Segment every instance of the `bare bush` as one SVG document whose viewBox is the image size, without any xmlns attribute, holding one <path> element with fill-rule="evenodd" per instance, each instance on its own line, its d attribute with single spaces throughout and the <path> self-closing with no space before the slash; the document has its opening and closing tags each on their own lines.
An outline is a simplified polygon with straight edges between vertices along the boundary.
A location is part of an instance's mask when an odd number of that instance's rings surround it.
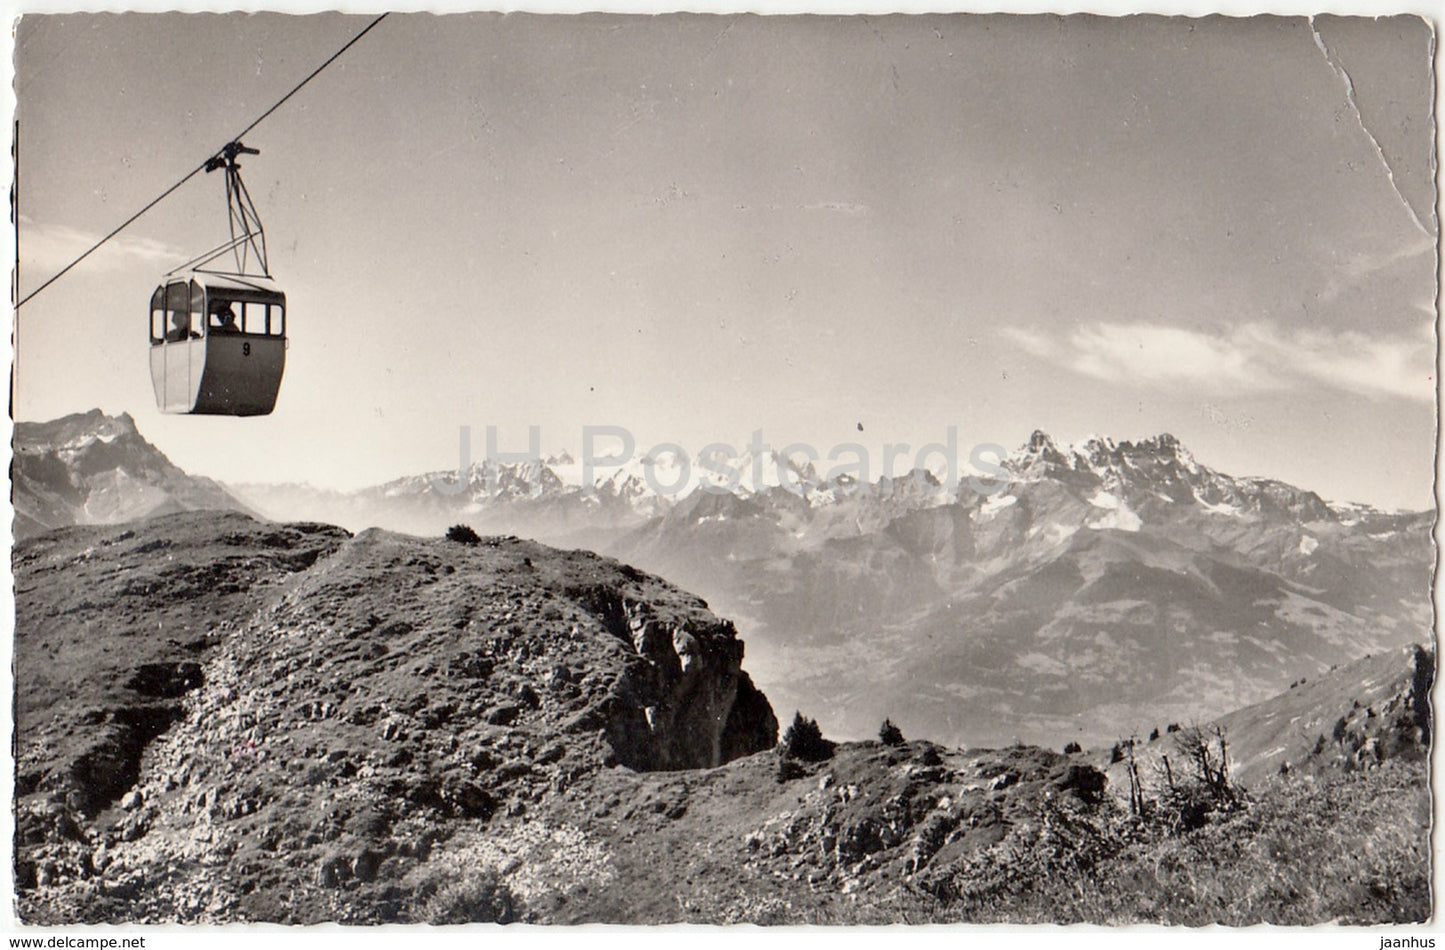
<svg viewBox="0 0 1445 950">
<path fill-rule="evenodd" d="M 1161 766 L 1165 780 L 1157 798 L 1158 815 L 1171 830 L 1190 830 L 1204 825 L 1213 814 L 1238 810 L 1245 802 L 1245 792 L 1234 780 L 1230 771 L 1227 739 L 1222 728 L 1215 725 L 1208 728 L 1191 726 L 1175 732 L 1174 745 L 1179 758 L 1177 770 L 1167 755 L 1162 757 Z"/>
</svg>

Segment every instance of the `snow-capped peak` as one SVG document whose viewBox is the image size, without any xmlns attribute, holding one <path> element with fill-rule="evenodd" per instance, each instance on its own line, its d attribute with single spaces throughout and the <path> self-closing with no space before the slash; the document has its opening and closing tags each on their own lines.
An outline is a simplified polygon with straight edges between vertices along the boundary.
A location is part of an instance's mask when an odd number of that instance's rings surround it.
<svg viewBox="0 0 1445 950">
<path fill-rule="evenodd" d="M 1154 503 L 1197 505 L 1213 513 L 1227 513 L 1255 517 L 1268 514 L 1304 521 L 1327 519 L 1337 516 L 1313 493 L 1268 480 L 1231 477 L 1202 466 L 1176 436 L 1168 432 L 1136 441 L 1119 441 L 1096 435 L 1062 447 L 1042 431 L 1034 431 L 1028 442 L 1006 458 L 1004 465 L 1019 482 L 1050 480 L 1069 485 L 1085 501 L 1101 490 L 1126 502 L 1135 509 Z"/>
</svg>

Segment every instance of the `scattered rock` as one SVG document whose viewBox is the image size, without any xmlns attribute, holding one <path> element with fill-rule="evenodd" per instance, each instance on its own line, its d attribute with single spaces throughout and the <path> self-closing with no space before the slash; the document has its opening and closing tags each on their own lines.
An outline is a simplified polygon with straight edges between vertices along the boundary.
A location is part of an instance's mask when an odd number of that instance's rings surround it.
<svg viewBox="0 0 1445 950">
<path fill-rule="evenodd" d="M 494 725 L 509 725 L 516 721 L 521 712 L 521 708 L 517 704 L 505 703 L 492 708 L 486 715 L 485 721 Z"/>
</svg>

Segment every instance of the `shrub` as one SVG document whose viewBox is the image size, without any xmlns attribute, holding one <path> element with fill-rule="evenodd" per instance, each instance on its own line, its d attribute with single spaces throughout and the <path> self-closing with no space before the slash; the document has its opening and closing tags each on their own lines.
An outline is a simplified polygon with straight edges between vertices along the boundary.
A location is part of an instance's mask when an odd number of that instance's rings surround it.
<svg viewBox="0 0 1445 950">
<path fill-rule="evenodd" d="M 1091 881 L 1109 865 L 1127 841 L 1115 826 L 1116 816 L 1068 797 L 1060 796 L 1042 801 L 1037 819 L 1010 824 L 1001 841 L 973 850 L 951 868 L 934 893 L 968 906 L 974 920 L 1009 922 L 1030 921 L 1030 917 L 1015 917 L 1018 908 L 1035 900 L 1050 906 L 1046 914 L 1033 918 L 1061 922 L 1076 922 L 1082 914 L 1066 904 L 1077 901 L 1081 889 L 1077 882 Z"/>
<path fill-rule="evenodd" d="M 884 744 L 890 746 L 901 746 L 906 742 L 900 729 L 889 719 L 885 719 L 880 727 L 879 734 L 879 740 Z"/>
<path fill-rule="evenodd" d="M 480 543 L 481 539 L 474 529 L 464 524 L 457 524 L 448 528 L 445 536 L 447 540 L 469 545 L 474 545 Z"/>
<path fill-rule="evenodd" d="M 806 761 L 821 761 L 832 757 L 835 745 L 822 737 L 821 731 L 815 720 L 804 718 L 800 712 L 795 712 L 795 720 L 785 731 L 780 741 L 780 750 L 782 754 Z"/>
<path fill-rule="evenodd" d="M 1072 754 L 1077 754 L 1082 752 L 1082 746 L 1077 742 L 1068 742 L 1063 748 L 1063 753 L 1067 755 Z"/>
<path fill-rule="evenodd" d="M 795 759 L 785 755 L 778 756 L 775 778 L 780 785 L 803 777 L 806 773 L 801 764 Z"/>
<path fill-rule="evenodd" d="M 420 919 L 427 924 L 510 923 L 517 919 L 517 902 L 509 890 L 489 871 L 444 884 L 424 903 L 419 914 Z"/>
</svg>

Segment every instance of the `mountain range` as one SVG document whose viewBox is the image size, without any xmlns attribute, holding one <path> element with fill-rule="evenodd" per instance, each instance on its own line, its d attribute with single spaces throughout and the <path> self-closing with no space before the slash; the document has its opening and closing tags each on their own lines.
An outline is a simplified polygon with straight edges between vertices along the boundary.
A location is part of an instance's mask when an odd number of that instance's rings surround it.
<svg viewBox="0 0 1445 950">
<path fill-rule="evenodd" d="M 508 466 L 479 462 L 461 486 L 454 473 L 431 473 L 348 494 L 292 487 L 235 486 L 237 495 L 273 518 L 309 517 L 432 533 L 460 520 L 484 532 L 518 533 L 556 544 L 591 547 L 677 581 L 738 622 L 749 640 L 751 669 L 781 709 L 803 709 L 842 736 L 868 736 L 886 715 L 913 732 L 952 742 L 991 743 L 1062 735 L 1095 741 L 1132 729 L 1144 713 L 1203 718 L 1266 697 L 1298 678 L 1376 650 L 1425 639 L 1430 628 L 1431 513 L 1386 512 L 1362 505 L 1329 503 L 1311 491 L 1264 478 L 1230 476 L 1206 466 L 1170 434 L 1134 442 L 1095 438 L 1068 447 L 1037 431 L 1003 462 L 1004 476 L 990 493 L 965 483 L 953 491 L 927 470 L 870 484 L 834 479 L 768 457 L 761 470 L 786 475 L 730 487 L 700 482 L 674 495 L 651 489 L 642 459 L 584 488 L 569 457 Z M 731 471 L 752 473 L 751 457 L 726 460 Z M 661 471 L 651 481 L 671 485 L 677 472 Z"/>
<path fill-rule="evenodd" d="M 1432 513 L 1402 513 L 1328 502 L 1304 488 L 1212 470 L 1169 434 L 1133 442 L 1096 438 L 1065 446 L 1038 432 L 1004 460 L 998 484 L 949 486 L 927 470 L 868 484 L 768 457 L 743 456 L 716 466 L 742 475 L 732 483 L 695 467 L 686 480 L 673 458 L 635 459 L 583 485 L 580 464 L 566 456 L 506 464 L 479 462 L 464 472 L 428 472 L 348 494 L 302 485 L 233 485 L 225 497 L 277 521 L 307 520 L 433 535 L 462 522 L 485 534 L 513 534 L 614 556 L 699 593 L 747 638 L 749 671 L 781 712 L 800 709 L 843 738 L 870 736 L 886 716 L 909 732 L 953 744 L 1111 740 L 1159 719 L 1205 719 L 1275 694 L 1292 682 L 1375 651 L 1429 639 Z M 95 476 L 71 471 L 55 451 L 46 479 L 17 480 L 16 495 L 55 497 Z M 92 414 L 54 423 L 83 443 L 85 427 L 120 430 L 122 446 L 139 439 L 132 425 Z M 151 502 L 185 509 L 200 495 L 158 475 Z M 107 509 L 73 505 L 50 517 L 94 522 Z M 17 427 L 17 460 L 27 450 Z"/>
</svg>

